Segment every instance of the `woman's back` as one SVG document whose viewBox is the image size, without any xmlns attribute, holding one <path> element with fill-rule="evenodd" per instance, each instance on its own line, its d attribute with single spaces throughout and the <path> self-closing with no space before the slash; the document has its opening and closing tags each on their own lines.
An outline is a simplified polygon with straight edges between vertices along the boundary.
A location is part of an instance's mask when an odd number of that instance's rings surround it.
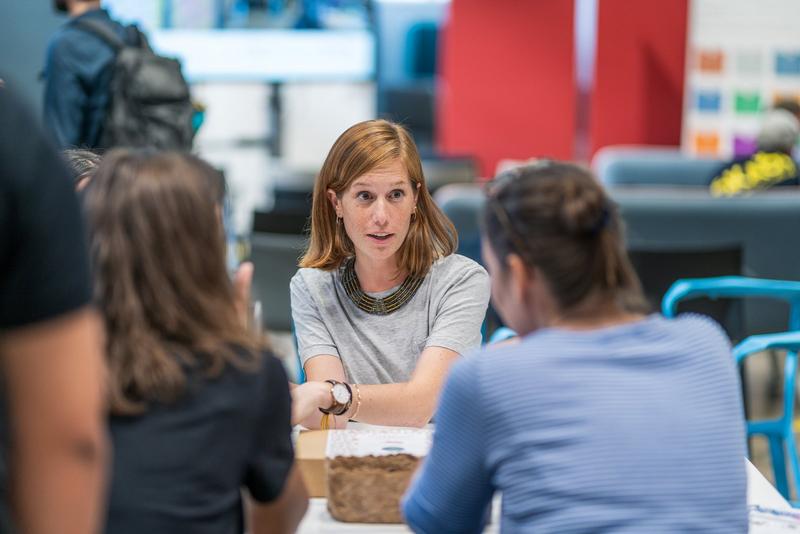
<svg viewBox="0 0 800 534">
<path fill-rule="evenodd" d="M 685 317 L 670 321 L 654 315 L 633 323 L 586 331 L 546 329 L 533 334 L 518 344 L 499 347 L 469 359 L 454 369 L 436 419 L 442 423 L 455 422 L 465 432 L 442 431 L 466 455 L 469 447 L 483 465 L 474 470 L 472 480 L 459 480 L 460 486 L 503 492 L 503 532 L 746 532 L 745 439 L 738 382 L 728 344 L 719 327 L 703 317 Z M 437 492 L 436 484 L 449 484 L 431 472 L 421 493 Z M 447 459 L 430 457 L 430 471 Z M 454 450 L 442 443 L 438 451 Z M 484 424 L 485 432 L 473 431 Z"/>
<path fill-rule="evenodd" d="M 523 336 L 518 345 L 489 348 L 454 369 L 443 392 L 431 454 L 404 506 L 408 521 L 431 533 L 447 521 L 449 531 L 472 530 L 495 491 L 502 492 L 504 532 L 747 532 L 744 420 L 735 367 L 727 338 L 708 318 L 684 317 L 672 321 L 646 314 L 641 286 L 623 245 L 621 218 L 615 204 L 587 169 L 565 162 L 541 161 L 500 174 L 489 190 L 484 214 L 483 255 L 492 278 L 492 299 L 505 323 Z"/>
<path fill-rule="evenodd" d="M 247 329 L 244 297 L 238 298 L 226 268 L 224 234 L 219 213 L 224 186 L 218 172 L 197 157 L 180 153 L 116 150 L 107 154 L 86 190 L 86 210 L 89 223 L 96 299 L 105 321 L 112 437 L 114 453 L 106 531 L 116 533 L 238 533 L 243 531 L 242 491 L 247 490 L 253 503 L 251 531 L 260 532 L 267 526 L 289 532 L 303 515 L 306 497 L 297 473 L 289 474 L 293 464 L 288 383 L 280 362 L 264 351 L 264 340 Z M 279 506 L 262 506 L 280 498 Z"/>
<path fill-rule="evenodd" d="M 114 448 L 114 461 L 106 531 L 110 533 L 243 533 L 241 488 L 246 487 L 259 502 L 271 501 L 280 493 L 293 459 L 290 436 L 288 383 L 280 361 L 265 353 L 260 368 L 255 372 L 242 370 L 229 366 L 217 377 L 210 380 L 197 371 L 188 373 L 186 393 L 177 401 L 168 405 L 156 405 L 140 416 L 112 416 L 110 427 Z"/>
</svg>

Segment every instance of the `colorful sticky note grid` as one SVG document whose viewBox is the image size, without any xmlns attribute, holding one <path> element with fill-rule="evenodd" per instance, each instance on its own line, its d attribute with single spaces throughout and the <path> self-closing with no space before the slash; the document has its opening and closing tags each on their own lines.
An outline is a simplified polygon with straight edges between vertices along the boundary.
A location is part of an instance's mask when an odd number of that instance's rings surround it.
<svg viewBox="0 0 800 534">
<path fill-rule="evenodd" d="M 751 155 L 757 151 L 757 142 L 755 137 L 751 135 L 741 134 L 736 134 L 733 138 L 733 145 L 734 157 L 746 157 Z"/>
<path fill-rule="evenodd" d="M 718 132 L 698 132 L 694 134 L 693 139 L 694 152 L 700 155 L 711 155 L 715 156 L 718 155 L 720 147 L 720 138 Z"/>
<path fill-rule="evenodd" d="M 734 106 L 735 112 L 741 114 L 758 113 L 761 109 L 761 96 L 759 92 L 749 91 L 736 91 L 734 99 L 735 104 Z"/>
<path fill-rule="evenodd" d="M 696 95 L 695 104 L 697 110 L 703 112 L 719 112 L 721 108 L 721 95 L 719 91 L 713 90 L 709 91 L 697 91 Z"/>
<path fill-rule="evenodd" d="M 760 76 L 762 69 L 762 53 L 758 50 L 739 51 L 736 56 L 736 71 L 739 76 Z"/>
<path fill-rule="evenodd" d="M 776 54 L 775 69 L 777 75 L 800 75 L 800 52 L 780 52 Z"/>
<path fill-rule="evenodd" d="M 722 51 L 716 50 L 699 50 L 697 57 L 697 66 L 700 71 L 706 73 L 721 73 L 723 69 L 724 55 Z"/>
<path fill-rule="evenodd" d="M 800 106 L 800 93 L 782 92 L 774 92 L 772 102 L 773 105 L 777 104 L 781 102 L 792 102 L 796 103 Z"/>
</svg>

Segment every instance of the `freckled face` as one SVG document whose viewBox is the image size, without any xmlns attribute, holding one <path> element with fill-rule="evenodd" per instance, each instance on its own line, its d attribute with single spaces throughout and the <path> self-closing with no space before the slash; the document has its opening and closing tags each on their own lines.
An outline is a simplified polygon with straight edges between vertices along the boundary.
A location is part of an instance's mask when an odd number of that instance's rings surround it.
<svg viewBox="0 0 800 534">
<path fill-rule="evenodd" d="M 412 214 L 415 208 L 418 192 L 413 188 L 406 169 L 399 159 L 389 164 L 375 169 L 355 179 L 338 197 L 333 190 L 328 190 L 328 196 L 344 225 L 345 231 L 354 244 L 357 257 L 379 260 L 396 259 L 396 255 L 408 233 Z"/>
</svg>

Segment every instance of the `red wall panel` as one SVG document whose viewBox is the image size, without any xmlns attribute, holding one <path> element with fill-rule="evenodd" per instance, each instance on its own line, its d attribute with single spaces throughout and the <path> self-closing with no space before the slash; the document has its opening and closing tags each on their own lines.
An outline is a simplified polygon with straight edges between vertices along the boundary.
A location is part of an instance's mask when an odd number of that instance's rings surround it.
<svg viewBox="0 0 800 534">
<path fill-rule="evenodd" d="M 643 144 L 680 145 L 688 0 L 665 0 L 657 2 L 630 0 L 599 0 L 598 5 L 598 16 L 595 82 L 591 97 L 591 123 L 590 130 L 592 153 L 604 146 L 614 144 Z"/>
<path fill-rule="evenodd" d="M 483 176 L 492 176 L 498 161 L 504 158 L 526 158 L 540 155 L 568 159 L 573 153 L 575 125 L 574 40 L 574 0 L 456 0 L 451 3 L 450 18 L 442 39 L 437 109 L 437 147 L 445 154 L 473 154 L 478 158 Z"/>
</svg>

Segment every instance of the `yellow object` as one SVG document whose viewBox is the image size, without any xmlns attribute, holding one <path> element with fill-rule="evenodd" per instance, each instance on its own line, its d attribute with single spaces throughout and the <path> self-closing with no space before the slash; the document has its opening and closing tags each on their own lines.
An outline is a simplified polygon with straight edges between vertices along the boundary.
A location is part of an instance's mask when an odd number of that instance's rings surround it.
<svg viewBox="0 0 800 534">
<path fill-rule="evenodd" d="M 789 155 L 781 153 L 770 153 L 761 151 L 742 163 L 733 164 L 712 181 L 710 189 L 713 196 L 730 196 L 753 190 L 763 189 L 775 184 L 791 179 L 797 175 L 797 168 L 793 159 Z"/>
<path fill-rule="evenodd" d="M 324 413 L 322 416 L 320 424 L 320 430 L 328 430 L 330 427 L 329 423 L 330 415 L 329 413 Z"/>
</svg>

